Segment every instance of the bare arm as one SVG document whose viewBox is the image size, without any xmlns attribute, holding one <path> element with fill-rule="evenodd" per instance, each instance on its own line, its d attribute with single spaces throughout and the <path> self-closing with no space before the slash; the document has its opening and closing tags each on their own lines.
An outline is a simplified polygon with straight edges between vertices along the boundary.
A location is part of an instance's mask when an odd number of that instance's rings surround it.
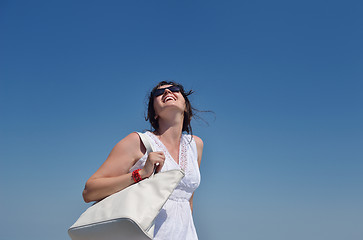
<svg viewBox="0 0 363 240">
<path fill-rule="evenodd" d="M 194 136 L 193 137 L 195 140 L 197 148 L 198 156 L 198 164 L 200 168 L 200 166 L 202 157 L 203 147 L 203 143 L 202 139 L 198 138 L 200 137 Z M 193 192 L 192 196 L 189 201 L 190 203 L 191 210 L 193 213 L 193 200 L 194 194 Z"/>
<path fill-rule="evenodd" d="M 116 144 L 107 158 L 101 166 L 88 180 L 83 191 L 83 197 L 85 202 L 98 201 L 133 184 L 132 173 L 128 173 L 129 169 L 145 154 L 146 150 L 137 133 L 133 132 Z M 159 168 L 161 169 L 165 158 L 163 154 L 159 152 L 153 152 L 155 153 L 150 153 L 144 168 L 140 172 L 141 178 L 149 177 L 151 174 L 155 163 L 160 163 Z"/>
</svg>

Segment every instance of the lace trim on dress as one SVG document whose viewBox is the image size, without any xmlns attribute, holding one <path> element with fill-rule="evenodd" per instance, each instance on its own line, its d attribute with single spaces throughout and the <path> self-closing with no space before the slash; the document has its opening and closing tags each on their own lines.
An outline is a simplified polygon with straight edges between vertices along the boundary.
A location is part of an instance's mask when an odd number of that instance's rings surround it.
<svg viewBox="0 0 363 240">
<path fill-rule="evenodd" d="M 165 155 L 167 156 L 176 164 L 185 172 L 186 172 L 187 168 L 187 148 L 184 139 L 184 138 L 183 134 L 180 140 L 179 153 L 179 164 L 174 160 L 170 154 L 165 146 L 157 136 L 151 132 L 150 132 L 149 136 L 150 135 L 158 147 L 161 148 Z"/>
<path fill-rule="evenodd" d="M 188 167 L 187 160 L 187 147 L 185 143 L 184 137 L 182 135 L 181 142 L 180 153 L 179 164 L 182 170 L 186 173 L 187 169 L 188 171 L 187 165 Z"/>
</svg>

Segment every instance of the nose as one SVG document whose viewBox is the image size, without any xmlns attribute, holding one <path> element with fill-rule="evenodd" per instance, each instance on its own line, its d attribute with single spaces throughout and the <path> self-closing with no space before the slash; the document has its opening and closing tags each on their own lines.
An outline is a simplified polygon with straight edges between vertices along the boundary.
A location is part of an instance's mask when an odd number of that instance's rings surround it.
<svg viewBox="0 0 363 240">
<path fill-rule="evenodd" d="M 166 88 L 164 91 L 163 96 L 167 95 L 168 93 L 172 93 L 172 91 L 170 91 L 170 90 Z"/>
<path fill-rule="evenodd" d="M 170 90 L 166 88 L 164 91 L 164 95 L 166 93 L 171 93 L 173 91 L 170 91 Z"/>
</svg>

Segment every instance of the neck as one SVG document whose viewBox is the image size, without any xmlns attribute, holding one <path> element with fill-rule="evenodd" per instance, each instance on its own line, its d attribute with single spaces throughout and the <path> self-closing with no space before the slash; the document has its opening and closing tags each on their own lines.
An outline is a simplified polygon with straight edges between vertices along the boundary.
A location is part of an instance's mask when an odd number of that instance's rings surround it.
<svg viewBox="0 0 363 240">
<path fill-rule="evenodd" d="M 184 115 L 180 114 L 182 115 L 173 115 L 175 116 L 169 115 L 168 118 L 169 119 L 159 118 L 159 128 L 157 132 L 160 138 L 164 139 L 166 142 L 173 143 L 177 144 L 181 138 L 182 132 L 183 123 Z"/>
</svg>

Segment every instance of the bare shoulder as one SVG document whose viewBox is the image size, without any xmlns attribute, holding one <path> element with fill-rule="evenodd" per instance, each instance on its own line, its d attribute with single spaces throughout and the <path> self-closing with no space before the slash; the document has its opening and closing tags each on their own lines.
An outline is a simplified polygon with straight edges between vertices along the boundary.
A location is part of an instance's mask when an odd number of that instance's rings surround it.
<svg viewBox="0 0 363 240">
<path fill-rule="evenodd" d="M 129 134 L 124 138 L 117 143 L 120 145 L 134 145 L 141 141 L 140 140 L 138 134 L 135 132 L 133 132 Z"/>
<path fill-rule="evenodd" d="M 128 170 L 132 167 L 135 162 L 143 156 L 146 150 L 141 141 L 137 133 L 133 132 L 128 135 L 117 143 L 113 148 L 105 161 L 91 178 L 106 177 L 110 177 L 117 176 L 123 173 L 127 173 Z"/>
<path fill-rule="evenodd" d="M 203 144 L 204 144 L 202 139 L 199 137 L 195 135 L 193 135 L 193 137 L 196 143 L 198 149 L 201 148 L 199 149 L 203 149 Z"/>
<path fill-rule="evenodd" d="M 199 167 L 200 167 L 203 150 L 203 146 L 204 146 L 203 140 L 199 137 L 195 135 L 193 135 L 193 137 L 196 143 L 198 155 L 198 161 Z"/>
<path fill-rule="evenodd" d="M 117 148 L 121 150 L 125 150 L 131 153 L 131 154 L 134 153 L 136 158 L 140 157 L 140 153 L 142 157 L 142 155 L 146 152 L 144 145 L 143 145 L 139 136 L 136 132 L 133 132 L 131 133 L 121 140 L 115 145 L 115 148 Z"/>
</svg>

